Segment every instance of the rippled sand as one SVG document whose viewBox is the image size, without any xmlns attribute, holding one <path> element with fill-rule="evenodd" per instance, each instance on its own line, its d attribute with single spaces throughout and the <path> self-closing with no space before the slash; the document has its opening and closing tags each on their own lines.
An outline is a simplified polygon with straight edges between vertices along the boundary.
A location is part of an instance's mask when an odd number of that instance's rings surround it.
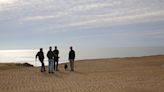
<svg viewBox="0 0 164 92">
<path fill-rule="evenodd" d="M 86 60 L 82 60 L 75 63 L 75 72 L 67 71 L 64 70 L 64 66 L 62 63 L 59 67 L 59 72 L 55 72 L 54 74 L 43 73 L 39 72 L 39 68 L 29 67 L 16 66 L 11 64 L 10 65 L 6 64 L 0 64 L 0 92 L 164 92 L 164 56 L 148 56 L 150 57 L 128 58 L 124 58 L 106 59 Z"/>
</svg>

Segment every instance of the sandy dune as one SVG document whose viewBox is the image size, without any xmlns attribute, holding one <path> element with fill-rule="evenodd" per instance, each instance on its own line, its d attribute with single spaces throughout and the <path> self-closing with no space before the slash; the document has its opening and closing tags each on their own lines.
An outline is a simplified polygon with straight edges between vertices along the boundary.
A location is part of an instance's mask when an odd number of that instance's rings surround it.
<svg viewBox="0 0 164 92">
<path fill-rule="evenodd" d="M 75 72 L 65 71 L 64 72 L 63 66 L 65 65 L 60 65 L 59 67 L 60 71 L 53 74 L 43 73 L 39 73 L 39 68 L 29 67 L 12 66 L 12 67 L 5 64 L 0 64 L 0 92 L 164 92 L 164 56 L 148 56 L 150 57 L 130 58 L 122 58 L 108 59 L 86 60 L 82 60 L 75 63 Z"/>
</svg>

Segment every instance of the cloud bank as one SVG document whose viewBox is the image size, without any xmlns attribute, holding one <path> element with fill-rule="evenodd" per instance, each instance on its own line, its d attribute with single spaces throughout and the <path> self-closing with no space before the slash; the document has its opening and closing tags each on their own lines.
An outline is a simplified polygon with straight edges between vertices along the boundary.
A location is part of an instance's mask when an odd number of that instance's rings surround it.
<svg viewBox="0 0 164 92">
<path fill-rule="evenodd" d="M 90 27 L 88 28 L 96 27 L 100 27 L 118 25 L 140 22 L 164 20 L 164 1 L 162 0 L 148 0 L 150 1 L 142 0 L 123 0 L 125 1 L 119 0 L 116 1 L 114 0 L 71 0 L 67 1 L 63 0 L 46 0 L 42 1 L 30 0 L 29 1 L 23 0 L 2 0 L 0 3 L 7 3 L 2 6 L 0 6 L 1 11 L 0 20 L 8 19 L 9 20 L 11 19 L 15 21 L 18 25 L 19 27 L 19 23 L 22 24 L 27 25 L 31 22 L 34 24 L 51 22 L 51 24 L 47 24 L 41 28 L 46 31 L 50 30 L 70 28 L 79 27 Z M 9 13 L 14 15 L 8 15 L 8 13 Z M 39 31 L 39 26 L 38 29 Z"/>
<path fill-rule="evenodd" d="M 46 39 L 42 40 L 51 40 L 51 35 L 56 33 L 64 35 L 62 39 L 68 38 L 67 33 L 71 32 L 73 36 L 78 39 L 79 35 L 81 38 L 90 37 L 96 38 L 100 36 L 103 37 L 102 40 L 112 37 L 116 38 L 121 36 L 121 35 L 128 39 L 132 38 L 136 39 L 140 37 L 144 39 L 145 36 L 152 39 L 159 39 L 162 41 L 164 35 L 163 32 L 164 27 L 159 25 L 163 25 L 164 21 L 164 0 L 0 0 L 0 35 L 2 39 L 7 38 L 8 36 L 12 37 L 17 40 L 22 39 L 29 40 L 34 39 L 37 41 L 38 34 L 41 35 L 45 35 Z M 81 36 L 82 32 L 81 31 L 87 31 L 88 35 L 85 34 L 85 32 Z M 132 24 L 135 28 L 130 28 Z M 23 38 L 24 36 L 31 39 Z M 136 35 L 133 37 L 128 35 Z M 141 28 L 137 30 L 138 26 Z M 92 30 L 94 32 L 88 32 Z M 60 37 L 58 38 L 55 39 L 60 39 Z M 142 40 L 138 40 L 138 42 Z M 156 41 L 158 40 L 154 40 L 154 42 Z M 122 30 L 124 31 L 117 31 Z"/>
</svg>

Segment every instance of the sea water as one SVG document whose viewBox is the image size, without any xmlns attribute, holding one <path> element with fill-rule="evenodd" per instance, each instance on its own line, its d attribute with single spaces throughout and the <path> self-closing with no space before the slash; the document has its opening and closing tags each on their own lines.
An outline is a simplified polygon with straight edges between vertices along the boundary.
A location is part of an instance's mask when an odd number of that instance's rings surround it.
<svg viewBox="0 0 164 92">
<path fill-rule="evenodd" d="M 151 55 L 164 55 L 164 47 L 121 47 L 117 48 L 96 48 L 80 49 L 75 49 L 76 53 L 76 60 L 89 59 L 107 58 L 113 58 L 130 57 L 148 56 Z M 27 50 L 0 50 L 0 63 L 24 63 L 26 62 L 31 64 L 35 66 L 39 66 L 41 65 L 39 61 L 40 60 L 35 60 L 36 53 L 40 50 L 33 49 L 29 49 Z M 61 49 L 59 49 L 60 53 L 59 54 L 59 63 L 63 63 L 68 62 L 68 56 L 69 50 Z M 44 61 L 47 66 L 48 62 L 48 61 L 46 56 L 48 49 L 44 50 L 45 59 Z"/>
</svg>

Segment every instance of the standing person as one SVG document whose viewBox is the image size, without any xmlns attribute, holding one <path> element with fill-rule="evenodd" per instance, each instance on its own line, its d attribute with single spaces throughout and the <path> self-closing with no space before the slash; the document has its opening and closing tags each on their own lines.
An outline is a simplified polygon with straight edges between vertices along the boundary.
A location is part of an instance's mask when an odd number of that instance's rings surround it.
<svg viewBox="0 0 164 92">
<path fill-rule="evenodd" d="M 59 49 L 58 51 L 57 46 L 55 46 L 55 50 L 53 51 L 54 55 L 54 70 L 58 71 L 58 67 L 59 55 L 58 57 L 59 53 Z"/>
<path fill-rule="evenodd" d="M 52 47 L 49 47 L 49 50 L 47 54 L 49 65 L 48 64 L 49 73 L 54 73 L 53 70 L 54 62 L 53 57 L 54 59 L 54 55 L 52 51 Z"/>
<path fill-rule="evenodd" d="M 43 49 L 41 47 L 40 50 L 36 55 L 36 61 L 38 56 L 40 63 L 41 61 L 41 72 L 45 72 L 46 70 L 45 71 L 45 66 L 43 60 L 44 62 L 44 56 Z"/>
<path fill-rule="evenodd" d="M 75 54 L 75 50 L 74 52 L 72 45 L 70 48 L 69 54 L 69 58 L 71 71 L 74 71 L 74 66 Z"/>
</svg>

